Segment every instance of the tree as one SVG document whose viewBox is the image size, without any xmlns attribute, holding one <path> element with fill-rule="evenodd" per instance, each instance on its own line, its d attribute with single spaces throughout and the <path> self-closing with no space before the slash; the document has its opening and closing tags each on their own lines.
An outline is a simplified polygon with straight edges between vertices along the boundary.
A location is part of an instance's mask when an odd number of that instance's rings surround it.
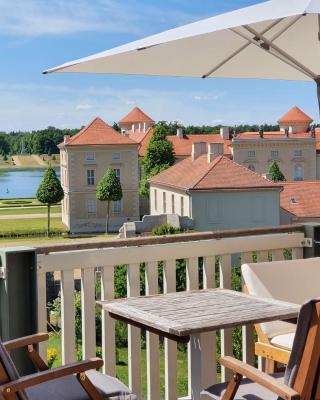
<svg viewBox="0 0 320 400">
<path fill-rule="evenodd" d="M 108 167 L 107 171 L 100 181 L 98 182 L 96 194 L 97 199 L 101 201 L 107 201 L 106 225 L 106 233 L 108 233 L 109 218 L 110 212 L 110 207 L 111 201 L 120 201 L 123 197 L 121 184 L 119 179 L 117 177 L 114 170 Z"/>
<path fill-rule="evenodd" d="M 286 179 L 282 172 L 281 171 L 276 161 L 273 161 L 269 168 L 268 172 L 271 176 L 271 179 L 275 182 L 286 181 Z"/>
<path fill-rule="evenodd" d="M 156 125 L 153 131 L 153 134 L 150 140 L 147 148 L 146 153 L 142 161 L 143 175 L 140 184 L 140 194 L 145 197 L 149 197 L 149 188 L 148 179 L 156 175 L 169 167 L 174 164 L 175 160 L 172 143 L 167 140 L 167 132 L 166 128 L 162 125 Z"/>
<path fill-rule="evenodd" d="M 44 177 L 39 186 L 37 190 L 36 195 L 37 200 L 42 203 L 47 205 L 48 214 L 47 221 L 48 219 L 47 228 L 47 235 L 50 236 L 50 207 L 54 204 L 59 202 L 64 198 L 64 193 L 59 180 L 56 175 L 55 170 L 49 165 L 45 172 Z"/>
</svg>

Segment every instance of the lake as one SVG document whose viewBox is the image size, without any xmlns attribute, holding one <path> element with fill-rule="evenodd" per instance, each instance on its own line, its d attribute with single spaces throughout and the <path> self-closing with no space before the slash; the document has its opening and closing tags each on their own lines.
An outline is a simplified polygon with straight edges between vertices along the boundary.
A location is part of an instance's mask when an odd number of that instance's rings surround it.
<svg viewBox="0 0 320 400">
<path fill-rule="evenodd" d="M 0 199 L 25 198 L 34 198 L 38 187 L 43 177 L 45 169 L 19 169 L 1 170 L 0 168 Z M 56 174 L 60 179 L 60 172 L 59 168 L 55 168 Z"/>
</svg>

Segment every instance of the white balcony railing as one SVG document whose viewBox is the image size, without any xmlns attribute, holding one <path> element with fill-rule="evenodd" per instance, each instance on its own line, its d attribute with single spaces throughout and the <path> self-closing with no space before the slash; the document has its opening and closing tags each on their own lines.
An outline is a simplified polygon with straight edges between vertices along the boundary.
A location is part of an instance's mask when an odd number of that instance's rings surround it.
<svg viewBox="0 0 320 400">
<path fill-rule="evenodd" d="M 114 268 L 118 265 L 127 265 L 127 296 L 140 296 L 140 263 L 145 263 L 145 295 L 158 293 L 158 263 L 163 260 L 163 292 L 176 292 L 176 260 L 182 259 L 186 260 L 186 276 L 187 290 L 198 289 L 200 282 L 204 288 L 216 287 L 216 266 L 218 265 L 220 276 L 220 287 L 231 288 L 232 262 L 238 254 L 241 258 L 241 263 L 252 262 L 253 257 L 259 261 L 279 260 L 284 258 L 284 250 L 294 258 L 303 258 L 303 248 L 306 244 L 302 226 L 215 233 L 205 233 L 112 241 L 100 243 L 89 243 L 85 245 L 69 245 L 41 248 L 37 249 L 38 287 L 38 327 L 40 331 L 47 331 L 46 290 L 46 273 L 61 271 L 61 325 L 62 359 L 63 363 L 75 361 L 75 318 L 74 295 L 74 270 L 81 269 L 82 333 L 82 350 L 83 358 L 94 357 L 96 353 L 95 316 L 95 284 L 100 274 L 96 274 L 97 270 L 101 271 L 101 285 L 102 299 L 110 299 L 114 297 Z M 130 386 L 139 399 L 143 398 L 141 391 L 141 333 L 138 328 L 128 327 L 128 374 Z M 160 399 L 159 338 L 153 334 L 147 334 L 147 398 L 154 400 Z M 108 315 L 102 315 L 102 353 L 105 364 L 104 369 L 106 373 L 114 375 L 116 366 L 115 323 Z M 165 379 L 165 399 L 177 399 L 177 344 L 165 338 L 164 349 Z M 216 351 L 216 337 L 214 333 L 205 333 L 202 341 L 205 351 L 203 385 L 213 384 L 217 376 L 215 355 Z M 243 359 L 252 364 L 254 360 L 254 339 L 252 327 L 243 327 Z M 232 354 L 232 339 L 231 330 L 223 330 L 221 334 L 221 354 Z M 199 258 L 203 258 L 203 279 L 199 282 Z M 221 371 L 221 380 L 228 379 L 226 371 Z M 41 351 L 46 351 L 42 346 Z"/>
</svg>

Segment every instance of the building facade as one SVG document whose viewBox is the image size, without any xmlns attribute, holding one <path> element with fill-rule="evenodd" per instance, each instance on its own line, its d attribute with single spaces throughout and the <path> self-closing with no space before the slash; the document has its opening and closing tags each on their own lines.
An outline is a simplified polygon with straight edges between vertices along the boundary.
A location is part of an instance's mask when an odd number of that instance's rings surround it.
<svg viewBox="0 0 320 400">
<path fill-rule="evenodd" d="M 62 222 L 69 227 L 71 233 L 94 232 L 105 232 L 106 222 L 106 202 L 101 202 L 96 199 L 96 185 L 109 168 L 113 168 L 121 183 L 123 194 L 122 200 L 118 202 L 112 202 L 109 226 L 110 231 L 117 232 L 124 222 L 136 220 L 139 218 L 139 187 L 138 164 L 138 144 L 127 137 L 119 133 L 100 119 L 96 118 L 76 135 L 71 138 L 65 136 L 64 143 L 60 144 L 61 182 L 64 192 L 64 198 L 62 202 Z"/>
<path fill-rule="evenodd" d="M 150 179 L 150 205 L 151 215 L 170 214 L 176 214 L 192 218 L 194 222 L 194 230 L 199 231 L 210 231 L 232 229 L 241 229 L 265 226 L 275 226 L 280 224 L 280 193 L 282 186 L 272 182 L 234 162 L 221 154 L 223 150 L 223 146 L 213 143 L 207 147 L 205 142 L 199 143 L 195 142 L 192 147 L 192 156 L 176 164 L 165 171 Z"/>
</svg>

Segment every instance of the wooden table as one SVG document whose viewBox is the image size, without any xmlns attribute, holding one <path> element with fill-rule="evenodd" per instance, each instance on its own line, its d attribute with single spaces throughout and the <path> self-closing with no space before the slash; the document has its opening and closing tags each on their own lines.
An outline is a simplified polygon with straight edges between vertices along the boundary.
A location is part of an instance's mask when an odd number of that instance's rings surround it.
<svg viewBox="0 0 320 400">
<path fill-rule="evenodd" d="M 158 295 L 96 302 L 98 306 L 109 312 L 110 316 L 116 319 L 124 321 L 132 325 L 171 339 L 184 342 L 190 341 L 191 369 L 191 392 L 192 399 L 200 400 L 201 384 L 201 343 L 200 334 L 227 328 L 277 320 L 288 320 L 296 318 L 301 306 L 272 299 L 260 298 L 243 294 L 244 293 L 223 289 L 208 289 L 194 291 L 173 293 Z"/>
</svg>

